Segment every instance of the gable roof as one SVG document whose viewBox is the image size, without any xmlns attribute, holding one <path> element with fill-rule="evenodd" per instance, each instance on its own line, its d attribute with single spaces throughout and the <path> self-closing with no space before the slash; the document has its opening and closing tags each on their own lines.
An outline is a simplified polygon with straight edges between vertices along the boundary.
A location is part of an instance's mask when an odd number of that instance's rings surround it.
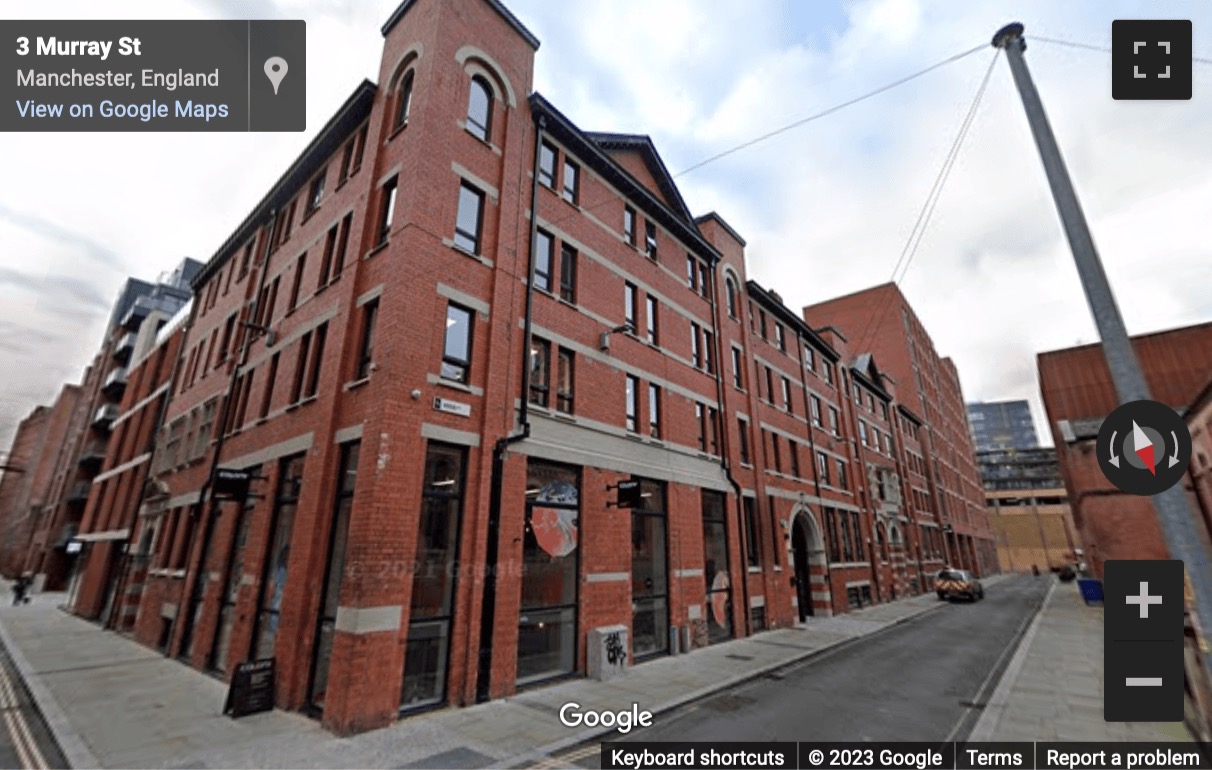
<svg viewBox="0 0 1212 770">
<path fill-rule="evenodd" d="M 653 176 L 661 193 L 674 211 L 689 223 L 694 220 L 670 173 L 657 152 L 649 135 L 594 132 L 585 132 L 586 136 L 607 151 L 617 150 L 638 152 L 648 170 Z"/>
<path fill-rule="evenodd" d="M 543 130 L 563 144 L 567 150 L 597 173 L 652 219 L 660 223 L 685 245 L 714 266 L 720 258 L 720 252 L 701 233 L 679 197 L 675 198 L 683 210 L 677 211 L 642 184 L 609 154 L 604 147 L 575 125 L 539 93 L 535 92 L 528 99 L 536 122 L 543 121 Z"/>
<path fill-rule="evenodd" d="M 872 353 L 863 353 L 857 357 L 851 366 L 853 372 L 879 395 L 886 400 L 891 401 L 891 396 L 884 387 L 885 376 L 879 369 L 876 364 Z"/>
</svg>

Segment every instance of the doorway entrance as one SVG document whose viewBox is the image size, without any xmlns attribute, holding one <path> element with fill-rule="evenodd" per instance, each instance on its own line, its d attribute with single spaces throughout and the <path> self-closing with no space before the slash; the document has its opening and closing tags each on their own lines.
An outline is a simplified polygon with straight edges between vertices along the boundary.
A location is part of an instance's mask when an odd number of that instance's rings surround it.
<svg viewBox="0 0 1212 770">
<path fill-rule="evenodd" d="M 813 573 L 820 579 L 824 577 L 826 566 L 823 542 L 810 512 L 801 508 L 793 517 L 791 544 L 793 568 L 799 621 L 804 622 L 809 617 L 815 615 L 815 609 L 813 605 Z"/>
</svg>

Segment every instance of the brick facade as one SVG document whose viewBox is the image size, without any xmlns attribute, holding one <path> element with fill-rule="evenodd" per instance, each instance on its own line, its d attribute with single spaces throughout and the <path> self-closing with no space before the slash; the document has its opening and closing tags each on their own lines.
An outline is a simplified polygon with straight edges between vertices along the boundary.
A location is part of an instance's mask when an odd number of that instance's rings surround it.
<svg viewBox="0 0 1212 770">
<path fill-rule="evenodd" d="M 1170 558 L 1151 501 L 1147 498 L 1120 493 L 1101 473 L 1095 450 L 1095 439 L 1102 420 L 1119 405 L 1100 345 L 1089 345 L 1042 353 L 1038 357 L 1041 390 L 1072 510 L 1086 560 L 1095 576 L 1101 577 L 1103 563 L 1108 559 L 1163 559 Z M 1153 398 L 1184 414 L 1207 384 L 1212 367 L 1212 324 L 1203 324 L 1132 337 L 1133 348 Z M 1199 474 L 1196 457 L 1190 466 Z M 1191 487 L 1190 471 L 1184 483 Z"/>
<path fill-rule="evenodd" d="M 168 396 L 150 458 L 133 468 L 146 429 L 112 449 L 84 519 L 93 543 L 76 608 L 90 615 L 106 605 L 104 533 L 121 532 L 143 561 L 129 579 L 141 589 L 130 633 L 141 642 L 226 679 L 243 660 L 275 658 L 278 707 L 310 712 L 339 734 L 370 729 L 423 709 L 502 697 L 542 682 L 586 673 L 588 632 L 607 625 L 627 626 L 633 663 L 929 590 L 929 575 L 949 560 L 987 572 L 981 520 L 934 506 L 937 488 L 960 500 L 971 453 L 954 369 L 931 358 L 947 381 L 936 395 L 905 401 L 909 377 L 891 374 L 880 348 L 858 340 L 862 324 L 850 317 L 819 330 L 746 275 L 745 241 L 716 213 L 693 217 L 647 136 L 583 132 L 531 87 L 537 40 L 495 0 L 406 0 L 386 24 L 379 82 L 360 85 L 194 279 L 190 315 L 165 351 L 121 409 L 142 414 L 163 382 Z M 243 502 L 215 495 L 218 470 L 249 472 L 252 494 Z M 621 481 L 640 481 L 634 507 L 618 507 Z M 942 487 L 940 466 L 957 478 Z"/>
</svg>

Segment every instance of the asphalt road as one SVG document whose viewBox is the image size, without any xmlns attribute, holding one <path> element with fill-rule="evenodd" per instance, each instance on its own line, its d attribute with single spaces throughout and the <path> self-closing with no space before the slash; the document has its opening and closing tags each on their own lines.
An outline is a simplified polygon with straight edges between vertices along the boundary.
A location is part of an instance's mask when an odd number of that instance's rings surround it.
<svg viewBox="0 0 1212 770">
<path fill-rule="evenodd" d="M 26 770 L 44 770 L 48 768 L 66 768 L 67 764 L 55 743 L 23 684 L 18 677 L 6 650 L 0 644 L 0 769 L 19 768 Z"/>
<path fill-rule="evenodd" d="M 885 631 L 829 651 L 791 667 L 655 718 L 653 726 L 619 738 L 625 742 L 903 741 L 963 740 L 971 731 L 1029 621 L 1044 597 L 1050 578 L 1015 577 L 988 588 L 983 602 L 949 604 Z M 564 753 L 571 766 L 598 768 L 599 754 L 587 744 Z"/>
</svg>

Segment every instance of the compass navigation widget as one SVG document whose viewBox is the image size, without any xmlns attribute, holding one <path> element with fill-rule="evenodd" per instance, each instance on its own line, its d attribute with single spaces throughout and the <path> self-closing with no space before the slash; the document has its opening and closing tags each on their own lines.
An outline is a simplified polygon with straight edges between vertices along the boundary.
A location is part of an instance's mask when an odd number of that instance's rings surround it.
<svg viewBox="0 0 1212 770">
<path fill-rule="evenodd" d="M 1103 473 L 1114 486 L 1126 493 L 1147 496 L 1159 494 L 1180 481 L 1187 469 L 1191 456 L 1192 441 L 1184 420 L 1171 408 L 1157 401 L 1140 400 L 1122 405 L 1111 413 L 1103 422 L 1097 438 L 1098 460 Z"/>
</svg>

